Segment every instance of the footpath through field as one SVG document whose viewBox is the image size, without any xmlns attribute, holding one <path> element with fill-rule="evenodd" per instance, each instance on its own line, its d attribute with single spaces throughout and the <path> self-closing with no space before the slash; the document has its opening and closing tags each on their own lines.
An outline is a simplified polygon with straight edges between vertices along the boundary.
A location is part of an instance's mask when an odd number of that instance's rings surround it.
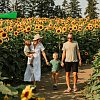
<svg viewBox="0 0 100 100">
<path fill-rule="evenodd" d="M 78 78 L 78 82 L 77 86 L 79 90 L 77 92 L 73 92 L 73 91 L 70 93 L 66 93 L 62 92 L 68 87 L 66 87 L 65 76 L 65 72 L 63 68 L 62 68 L 60 72 L 59 83 L 58 90 L 53 90 L 52 87 L 51 74 L 50 72 L 46 74 L 43 74 L 42 77 L 41 82 L 37 84 L 37 91 L 36 95 L 42 97 L 46 98 L 44 99 L 47 100 L 85 100 L 84 97 L 83 91 L 85 86 L 85 82 L 89 79 L 91 74 L 92 74 L 92 70 L 91 65 L 84 65 L 80 67 L 79 68 Z M 72 78 L 73 80 L 72 73 L 71 76 L 71 87 L 73 87 L 73 83 Z"/>
</svg>

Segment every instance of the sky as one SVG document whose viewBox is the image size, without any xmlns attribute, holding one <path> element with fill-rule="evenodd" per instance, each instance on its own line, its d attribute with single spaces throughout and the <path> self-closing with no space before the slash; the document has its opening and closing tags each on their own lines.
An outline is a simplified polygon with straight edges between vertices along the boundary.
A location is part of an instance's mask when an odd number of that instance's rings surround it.
<svg viewBox="0 0 100 100">
<path fill-rule="evenodd" d="M 80 8 L 82 8 L 82 17 L 85 17 L 84 13 L 85 11 L 86 6 L 87 8 L 87 0 L 78 0 L 80 3 Z M 55 0 L 55 4 L 58 5 L 62 5 L 62 2 L 65 0 Z M 97 6 L 99 10 L 100 8 L 100 0 L 97 0 L 97 1 L 99 4 Z M 99 19 L 100 17 L 100 10 L 98 11 L 99 15 Z M 69 2 L 71 0 L 66 0 Z"/>
</svg>

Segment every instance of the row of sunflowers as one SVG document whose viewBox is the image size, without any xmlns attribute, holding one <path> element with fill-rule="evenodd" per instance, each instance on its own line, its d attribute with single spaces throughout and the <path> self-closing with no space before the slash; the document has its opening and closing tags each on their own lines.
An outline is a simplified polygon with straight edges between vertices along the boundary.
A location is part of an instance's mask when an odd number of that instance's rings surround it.
<svg viewBox="0 0 100 100">
<path fill-rule="evenodd" d="M 6 19 L 5 20 L 1 19 L 0 22 L 0 44 L 2 44 L 5 40 L 8 41 L 14 36 L 17 36 L 22 33 L 23 35 L 24 36 L 29 34 L 36 33 L 41 31 L 45 33 L 45 32 L 49 31 L 53 31 L 54 34 L 62 34 L 74 31 L 76 33 L 81 32 L 79 33 L 83 33 L 87 31 L 91 31 L 93 32 L 98 30 L 99 28 L 100 30 L 100 19 L 96 19 L 90 20 L 89 17 L 85 18 L 82 18 L 74 19 L 70 17 L 66 18 L 68 19 L 53 18 L 55 19 L 43 18 L 17 18 L 16 20 L 12 20 Z"/>
<path fill-rule="evenodd" d="M 0 69 L 2 72 L 2 76 L 6 76 L 10 78 L 13 77 L 17 78 L 15 77 L 23 78 L 24 73 L 26 66 L 26 60 L 27 60 L 23 52 L 24 44 L 24 39 L 28 39 L 32 40 L 33 36 L 38 33 L 42 36 L 43 36 L 43 40 L 42 41 L 46 49 L 46 53 L 49 60 L 52 59 L 52 54 L 55 50 L 56 51 L 59 53 L 59 58 L 61 58 L 62 49 L 62 45 L 66 40 L 67 39 L 66 37 L 69 32 L 74 34 L 74 39 L 78 41 L 81 53 L 82 59 L 84 63 L 89 63 L 95 58 L 94 55 L 100 47 L 100 19 L 92 19 L 91 21 L 89 17 L 85 18 L 75 18 L 69 17 L 65 19 L 55 18 L 37 18 L 33 17 L 31 18 L 26 18 L 8 19 L 0 19 Z M 47 72 L 48 69 L 43 69 L 42 68 L 43 72 Z M 42 66 L 46 66 L 43 61 L 42 62 Z M 6 74 L 6 69 L 9 72 L 7 73 Z"/>
</svg>

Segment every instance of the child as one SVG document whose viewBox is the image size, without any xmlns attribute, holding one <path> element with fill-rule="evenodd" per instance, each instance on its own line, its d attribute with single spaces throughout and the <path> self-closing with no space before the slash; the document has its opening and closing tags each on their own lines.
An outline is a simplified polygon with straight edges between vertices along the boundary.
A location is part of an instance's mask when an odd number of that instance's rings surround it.
<svg viewBox="0 0 100 100">
<path fill-rule="evenodd" d="M 31 43 L 30 40 L 25 40 L 24 53 L 27 57 L 30 57 L 30 66 L 33 67 L 33 60 L 34 58 L 33 53 L 35 53 L 31 51 L 30 48 Z"/>
<path fill-rule="evenodd" d="M 50 65 L 52 65 L 52 71 L 51 69 L 52 73 L 53 85 L 53 89 L 55 90 L 59 89 L 57 88 L 58 82 L 59 70 L 60 64 L 60 60 L 58 60 L 58 53 L 56 52 L 53 53 L 53 58 L 50 62 Z"/>
</svg>

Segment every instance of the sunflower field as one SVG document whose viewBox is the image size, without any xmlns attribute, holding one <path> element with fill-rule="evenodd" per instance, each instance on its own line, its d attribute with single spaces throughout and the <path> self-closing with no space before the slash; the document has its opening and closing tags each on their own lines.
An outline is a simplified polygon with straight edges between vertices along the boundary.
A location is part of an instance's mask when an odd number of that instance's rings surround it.
<svg viewBox="0 0 100 100">
<path fill-rule="evenodd" d="M 24 72 L 26 67 L 27 57 L 26 58 L 23 52 L 24 45 L 24 41 L 25 39 L 29 39 L 32 40 L 33 36 L 38 33 L 42 36 L 43 36 L 42 43 L 44 44 L 46 53 L 49 60 L 52 59 L 52 56 L 51 56 L 54 51 L 57 51 L 59 54 L 59 58 L 61 58 L 62 49 L 62 45 L 67 39 L 67 34 L 69 33 L 73 33 L 74 37 L 74 40 L 78 41 L 82 58 L 83 63 L 91 63 L 91 62 L 94 58 L 94 54 L 97 52 L 100 47 L 100 19 L 92 19 L 91 21 L 89 17 L 85 18 L 75 18 L 69 17 L 65 19 L 55 18 L 37 18 L 33 17 L 31 18 L 26 18 L 8 19 L 0 19 L 0 66 L 1 76 L 5 76 L 9 78 L 16 78 L 23 79 Z M 45 64 L 42 60 L 42 66 L 45 66 Z M 45 68 L 41 70 L 45 72 Z"/>
<path fill-rule="evenodd" d="M 100 100 L 100 49 L 99 51 L 95 56 L 95 58 L 92 65 L 93 71 L 93 72 L 90 79 L 89 78 L 88 83 L 86 87 L 85 88 L 85 94 L 87 99 L 92 100 Z"/>
</svg>

